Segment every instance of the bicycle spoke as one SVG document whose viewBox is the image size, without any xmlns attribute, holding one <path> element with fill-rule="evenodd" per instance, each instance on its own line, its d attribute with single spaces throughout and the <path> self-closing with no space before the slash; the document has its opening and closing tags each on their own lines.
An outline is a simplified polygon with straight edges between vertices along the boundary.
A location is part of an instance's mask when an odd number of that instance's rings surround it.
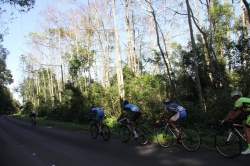
<svg viewBox="0 0 250 166">
<path fill-rule="evenodd" d="M 149 135 L 147 131 L 144 127 L 140 126 L 139 125 L 136 129 L 136 131 L 138 135 L 137 141 L 142 145 L 148 144 L 147 143 L 149 139 Z"/>
<path fill-rule="evenodd" d="M 161 127 L 163 128 L 159 128 L 157 132 L 157 137 L 156 135 L 158 143 L 163 147 L 168 147 L 172 145 L 173 141 L 173 136 L 171 132 L 167 129 L 164 128 L 166 127 Z"/>
<path fill-rule="evenodd" d="M 186 149 L 190 151 L 195 151 L 199 149 L 201 143 L 199 134 L 194 130 L 192 129 L 185 129 L 182 133 L 181 138 L 181 142 Z"/>
<path fill-rule="evenodd" d="M 130 132 L 128 128 L 126 127 L 128 126 L 121 126 L 119 131 L 119 135 L 120 139 L 124 142 L 128 142 L 130 138 Z"/>
<path fill-rule="evenodd" d="M 104 140 L 107 141 L 109 140 L 110 136 L 110 131 L 108 126 L 104 125 L 103 124 L 101 134 Z"/>
<path fill-rule="evenodd" d="M 240 153 L 242 149 L 241 143 L 239 138 L 234 132 L 226 130 L 221 130 L 216 134 L 214 142 L 215 143 L 215 147 L 218 153 L 227 158 L 233 158 L 237 157 Z"/>
<path fill-rule="evenodd" d="M 99 130 L 98 129 L 95 124 L 92 124 L 90 129 L 92 137 L 95 138 L 97 138 Z"/>
</svg>

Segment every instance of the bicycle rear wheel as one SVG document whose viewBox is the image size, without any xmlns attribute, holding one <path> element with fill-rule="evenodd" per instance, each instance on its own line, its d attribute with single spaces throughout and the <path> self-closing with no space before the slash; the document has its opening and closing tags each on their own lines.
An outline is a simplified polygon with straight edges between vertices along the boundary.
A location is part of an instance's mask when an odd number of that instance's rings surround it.
<svg viewBox="0 0 250 166">
<path fill-rule="evenodd" d="M 158 142 L 161 146 L 166 148 L 172 145 L 173 141 L 173 134 L 170 132 L 172 131 L 170 131 L 164 127 L 162 127 L 158 129 L 156 137 L 157 137 L 157 140 Z"/>
<path fill-rule="evenodd" d="M 234 132 L 230 130 L 222 130 L 218 132 L 215 137 L 214 142 L 215 149 L 216 149 L 218 153 L 227 158 L 234 158 L 238 156 L 241 152 L 242 148 L 242 145 L 239 136 Z"/>
<path fill-rule="evenodd" d="M 91 126 L 90 130 L 91 134 L 91 135 L 93 138 L 97 138 L 98 134 L 99 134 L 99 130 L 94 122 Z"/>
<path fill-rule="evenodd" d="M 130 138 L 130 131 L 127 126 L 121 126 L 119 131 L 119 135 L 120 139 L 124 142 L 128 142 Z"/>
<path fill-rule="evenodd" d="M 137 142 L 142 145 L 144 145 L 148 143 L 149 137 L 148 131 L 142 126 L 137 126 L 136 129 L 136 131 L 138 135 Z"/>
<path fill-rule="evenodd" d="M 107 125 L 103 125 L 102 128 L 101 134 L 103 139 L 106 141 L 108 141 L 110 137 L 110 131 L 108 126 Z"/>
<path fill-rule="evenodd" d="M 200 148 L 201 142 L 199 134 L 194 130 L 192 129 L 185 129 L 182 131 L 181 138 L 181 142 L 185 149 L 186 149 L 193 152 L 194 151 L 198 150 Z"/>
</svg>

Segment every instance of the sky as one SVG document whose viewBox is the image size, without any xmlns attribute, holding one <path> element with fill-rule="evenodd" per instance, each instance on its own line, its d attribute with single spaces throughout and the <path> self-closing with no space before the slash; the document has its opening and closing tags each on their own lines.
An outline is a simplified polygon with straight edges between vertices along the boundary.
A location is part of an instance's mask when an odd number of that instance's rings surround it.
<svg viewBox="0 0 250 166">
<path fill-rule="evenodd" d="M 17 94 L 13 92 L 13 88 L 18 86 L 21 82 L 23 78 L 22 77 L 21 67 L 20 63 L 20 59 L 21 55 L 26 53 L 29 52 L 28 46 L 25 44 L 27 40 L 25 37 L 30 33 L 28 32 L 37 31 L 37 29 L 39 29 L 37 22 L 37 21 L 39 17 L 39 13 L 46 5 L 48 0 L 36 0 L 36 3 L 33 10 L 32 8 L 28 13 L 23 13 L 15 12 L 13 16 L 17 17 L 6 25 L 5 24 L 5 28 L 9 27 L 8 33 L 10 33 L 6 35 L 5 34 L 3 43 L 3 47 L 7 49 L 10 53 L 7 58 L 6 62 L 7 66 L 7 69 L 11 70 L 13 77 L 14 81 L 15 82 L 8 86 L 13 94 L 14 98 L 19 100 L 20 101 L 18 94 Z M 13 11 L 15 11 L 16 10 L 12 7 L 7 6 L 6 8 L 9 15 Z"/>
</svg>

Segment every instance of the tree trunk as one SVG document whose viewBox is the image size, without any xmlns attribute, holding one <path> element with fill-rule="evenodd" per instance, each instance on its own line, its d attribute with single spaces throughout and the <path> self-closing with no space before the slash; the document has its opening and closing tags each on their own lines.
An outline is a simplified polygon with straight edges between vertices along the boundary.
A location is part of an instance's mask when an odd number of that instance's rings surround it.
<svg viewBox="0 0 250 166">
<path fill-rule="evenodd" d="M 124 84 L 123 79 L 122 66 L 120 54 L 119 45 L 119 38 L 117 25 L 116 20 L 115 2 L 115 1 L 116 0 L 112 0 L 113 6 L 112 8 L 113 12 L 114 23 L 115 33 L 115 48 L 116 66 L 117 75 L 118 87 L 120 103 L 120 109 L 122 113 L 122 108 L 123 102 L 122 102 L 124 98 L 125 93 L 124 90 Z"/>
<path fill-rule="evenodd" d="M 189 0 L 186 0 L 187 9 L 188 15 L 188 20 L 190 31 L 190 35 L 192 46 L 193 55 L 194 59 L 194 64 L 196 76 L 197 88 L 197 90 L 199 98 L 199 102 L 201 109 L 202 112 L 205 112 L 205 109 L 203 100 L 201 87 L 199 75 L 197 59 L 196 49 L 194 36 L 193 33 L 192 22 L 191 17 L 191 13 L 190 9 Z"/>
</svg>

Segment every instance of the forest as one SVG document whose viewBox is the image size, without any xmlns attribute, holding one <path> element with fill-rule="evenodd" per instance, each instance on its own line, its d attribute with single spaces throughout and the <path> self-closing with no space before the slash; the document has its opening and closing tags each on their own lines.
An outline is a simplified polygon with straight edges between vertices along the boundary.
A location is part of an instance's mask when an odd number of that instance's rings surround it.
<svg viewBox="0 0 250 166">
<path fill-rule="evenodd" d="M 188 116 L 186 124 L 200 128 L 215 128 L 218 123 L 230 110 L 234 104 L 230 95 L 232 91 L 236 89 L 242 92 L 244 97 L 249 97 L 250 72 L 249 51 L 250 46 L 249 37 L 249 2 L 241 0 L 128 0 L 56 0 L 49 3 L 40 13 L 38 22 L 39 28 L 36 32 L 30 32 L 27 36 L 27 43 L 30 48 L 30 52 L 20 56 L 20 69 L 22 73 L 23 80 L 16 89 L 22 100 L 21 104 L 13 99 L 5 84 L 12 84 L 11 73 L 4 65 L 8 51 L 0 44 L 1 66 L 0 76 L 1 84 L 1 94 L 0 113 L 5 114 L 16 113 L 28 115 L 31 108 L 37 111 L 37 116 L 53 120 L 67 122 L 84 123 L 92 105 L 104 108 L 106 120 L 116 119 L 122 110 L 122 100 L 126 99 L 139 107 L 142 113 L 141 122 L 153 124 L 164 110 L 163 100 L 167 97 L 172 99 L 186 108 Z"/>
</svg>

